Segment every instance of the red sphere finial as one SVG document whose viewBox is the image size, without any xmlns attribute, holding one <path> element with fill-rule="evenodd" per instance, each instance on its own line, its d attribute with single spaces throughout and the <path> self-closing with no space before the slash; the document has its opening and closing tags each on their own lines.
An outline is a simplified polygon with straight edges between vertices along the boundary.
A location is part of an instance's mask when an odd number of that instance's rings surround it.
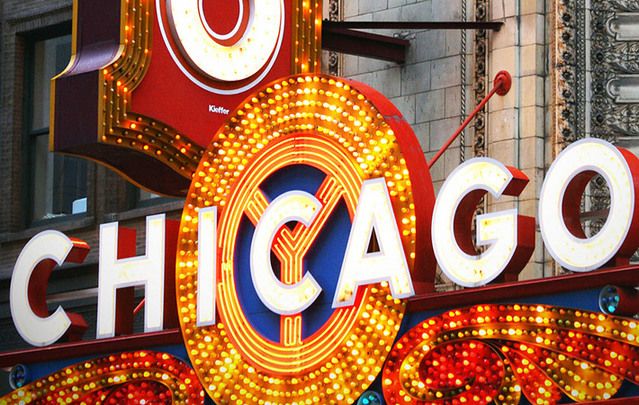
<svg viewBox="0 0 639 405">
<path fill-rule="evenodd" d="M 494 85 L 496 89 L 496 93 L 501 96 L 503 96 L 507 94 L 511 88 L 512 84 L 512 77 L 507 71 L 503 70 L 497 73 L 494 79 Z"/>
</svg>

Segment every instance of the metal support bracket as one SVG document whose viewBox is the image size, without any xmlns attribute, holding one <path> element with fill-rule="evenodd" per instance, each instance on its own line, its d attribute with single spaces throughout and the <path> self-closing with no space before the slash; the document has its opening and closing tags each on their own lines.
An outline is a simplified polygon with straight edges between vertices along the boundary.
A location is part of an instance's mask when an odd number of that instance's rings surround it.
<svg viewBox="0 0 639 405">
<path fill-rule="evenodd" d="M 366 32 L 356 30 L 366 29 L 411 30 L 435 29 L 442 30 L 452 30 L 483 29 L 499 31 L 504 22 L 460 22 L 456 21 L 448 22 L 395 22 L 375 21 L 371 22 L 353 21 L 333 21 L 323 20 L 322 25 L 322 45 L 323 49 L 337 52 L 389 61 L 401 64 L 405 62 L 408 48 L 410 41 L 404 39 Z"/>
<path fill-rule="evenodd" d="M 327 50 L 354 55 L 361 56 L 403 64 L 405 60 L 410 41 L 403 39 L 365 32 L 347 29 L 323 26 L 322 31 L 322 48 Z"/>
</svg>

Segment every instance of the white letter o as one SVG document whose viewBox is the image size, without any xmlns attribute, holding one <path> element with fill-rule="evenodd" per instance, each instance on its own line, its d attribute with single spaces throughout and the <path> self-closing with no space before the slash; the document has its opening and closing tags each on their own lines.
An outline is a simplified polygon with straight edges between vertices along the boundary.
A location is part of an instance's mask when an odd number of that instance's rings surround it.
<svg viewBox="0 0 639 405">
<path fill-rule="evenodd" d="M 539 224 L 546 247 L 553 258 L 562 266 L 572 271 L 583 272 L 594 270 L 602 266 L 619 254 L 627 255 L 634 251 L 637 238 L 631 228 L 636 227 L 637 217 L 635 188 L 636 183 L 634 170 L 639 166 L 637 157 L 600 139 L 590 138 L 573 143 L 561 152 L 549 169 L 541 191 L 539 205 Z M 570 230 L 568 220 L 575 223 L 574 228 L 578 227 L 578 211 L 571 215 L 566 215 L 566 209 L 579 207 L 582 188 L 573 186 L 579 183 L 585 187 L 585 180 L 578 177 L 594 172 L 603 175 L 610 190 L 610 208 L 608 217 L 602 229 L 594 236 L 587 238 L 583 235 L 576 235 Z"/>
<path fill-rule="evenodd" d="M 267 65 L 274 51 L 277 52 L 283 35 L 284 21 L 284 7 L 281 0 L 248 0 L 248 10 L 244 10 L 244 2 L 240 0 L 240 14 L 238 22 L 230 33 L 224 34 L 215 33 L 205 21 L 202 5 L 203 0 L 167 0 L 166 10 L 174 39 L 179 46 L 184 57 L 199 71 L 210 78 L 227 82 L 244 80 L 254 75 Z M 228 39 L 234 37 L 241 28 L 244 13 L 248 13 L 248 21 L 243 34 L 233 43 L 226 43 Z"/>
</svg>

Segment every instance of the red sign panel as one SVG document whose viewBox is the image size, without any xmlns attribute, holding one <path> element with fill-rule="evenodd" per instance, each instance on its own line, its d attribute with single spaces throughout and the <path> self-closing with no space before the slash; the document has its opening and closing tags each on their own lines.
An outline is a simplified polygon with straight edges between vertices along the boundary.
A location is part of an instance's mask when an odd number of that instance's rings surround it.
<svg viewBox="0 0 639 405">
<path fill-rule="evenodd" d="M 138 184 L 153 191 L 171 195 L 184 195 L 202 152 L 229 114 L 260 84 L 293 74 L 316 71 L 320 44 L 321 5 L 296 0 L 270 0 L 257 2 L 167 1 L 122 1 L 115 5 L 111 2 L 91 1 L 77 2 L 75 7 L 73 57 L 68 67 L 53 81 L 52 146 L 54 151 L 92 158 L 111 167 Z"/>
</svg>

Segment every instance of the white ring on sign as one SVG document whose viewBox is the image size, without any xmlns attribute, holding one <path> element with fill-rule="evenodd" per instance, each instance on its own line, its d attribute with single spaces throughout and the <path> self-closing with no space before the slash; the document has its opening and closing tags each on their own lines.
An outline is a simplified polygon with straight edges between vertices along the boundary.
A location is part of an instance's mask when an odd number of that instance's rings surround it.
<svg viewBox="0 0 639 405">
<path fill-rule="evenodd" d="M 239 42 L 231 46 L 224 46 L 217 43 L 210 37 L 199 16 L 200 10 L 200 0 L 183 0 L 179 1 L 163 0 L 156 0 L 156 10 L 160 31 L 164 42 L 171 57 L 183 74 L 199 87 L 214 94 L 231 95 L 242 93 L 252 88 L 261 82 L 271 70 L 277 58 L 283 41 L 285 22 L 285 10 L 283 0 L 260 0 L 259 5 L 259 11 L 251 0 L 251 15 L 246 33 Z M 247 77 L 239 78 L 243 75 L 236 75 L 234 80 L 227 75 L 226 79 L 210 74 L 206 69 L 214 69 L 224 66 L 237 65 L 237 61 L 222 63 L 215 56 L 207 55 L 205 63 L 205 69 L 195 63 L 192 55 L 187 55 L 184 49 L 185 45 L 178 35 L 171 33 L 176 41 L 180 46 L 185 57 L 190 61 L 205 75 L 221 81 L 236 81 L 245 79 L 255 74 L 265 67 L 257 77 L 249 83 L 236 89 L 223 89 L 211 86 L 203 82 L 196 77 L 184 66 L 172 47 L 162 20 L 161 1 L 166 1 L 167 13 L 174 29 L 175 18 L 171 18 L 172 4 L 182 9 L 187 8 L 193 13 L 197 13 L 195 29 L 203 31 L 206 35 L 208 45 L 213 43 L 218 51 L 222 48 L 226 49 L 226 58 L 233 49 L 238 49 L 240 45 L 255 37 L 260 39 L 259 44 L 262 58 L 258 68 L 254 69 L 258 62 L 253 63 L 251 69 L 245 69 L 243 74 Z M 279 30 L 272 30 L 271 34 L 275 33 L 276 39 L 269 35 L 271 45 L 265 47 L 263 39 L 264 22 L 274 18 L 276 23 L 270 22 L 265 27 L 279 27 Z M 246 71 L 255 70 L 250 74 L 246 76 Z M 251 52 L 241 52 L 249 56 Z M 199 45 L 190 43 L 189 47 Z M 264 58 L 267 49 L 269 54 Z M 256 45 L 252 45 L 253 50 Z"/>
</svg>

